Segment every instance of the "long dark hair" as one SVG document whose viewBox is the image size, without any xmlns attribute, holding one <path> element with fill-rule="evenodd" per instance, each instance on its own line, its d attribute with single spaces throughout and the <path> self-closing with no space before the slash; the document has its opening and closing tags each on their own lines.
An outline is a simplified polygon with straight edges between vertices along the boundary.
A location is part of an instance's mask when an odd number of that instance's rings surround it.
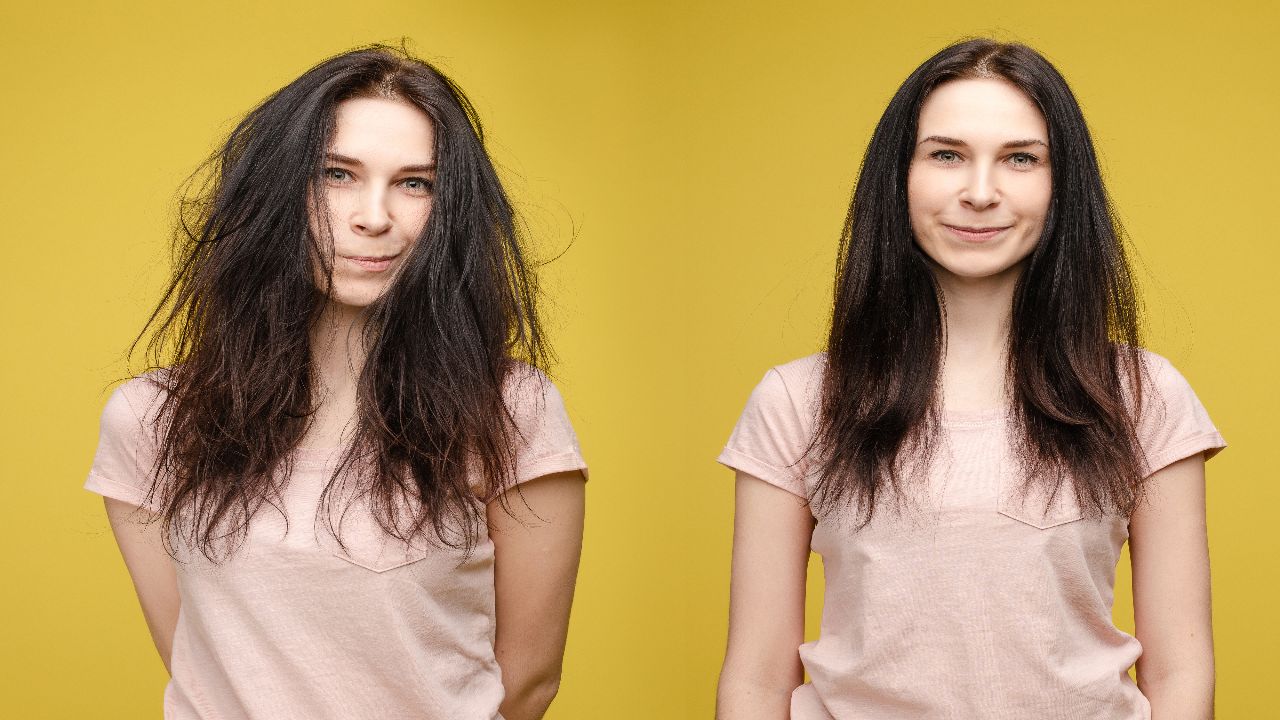
<svg viewBox="0 0 1280 720">
<path fill-rule="evenodd" d="M 176 235 L 173 278 L 138 342 L 151 330 L 147 356 L 165 393 L 157 427 L 159 456 L 149 498 L 160 505 L 167 536 L 199 549 L 211 559 L 227 556 L 244 536 L 251 518 L 265 504 L 275 505 L 316 407 L 309 337 L 328 300 L 329 288 L 316 280 L 316 266 L 331 273 L 331 247 L 311 229 L 307 198 L 323 198 L 321 174 L 340 102 L 357 97 L 382 97 L 407 102 L 425 112 L 434 124 L 437 174 L 430 217 L 387 292 L 365 310 L 366 360 L 358 379 L 357 415 L 353 438 L 323 494 L 322 506 L 333 511 L 339 498 L 363 498 L 385 532 L 405 540 L 418 536 L 471 550 L 484 521 L 481 500 L 494 498 L 513 473 L 513 428 L 501 388 L 518 361 L 542 369 L 549 356 L 535 310 L 535 288 L 517 239 L 513 210 L 485 149 L 480 121 L 462 91 L 439 70 L 401 49 L 372 45 L 326 59 L 263 101 L 244 118 L 188 186 Z"/>
<path fill-rule="evenodd" d="M 914 242 L 907 205 L 907 176 L 915 144 L 920 106 L 941 83 L 964 78 L 1000 78 L 1014 85 L 1036 104 L 1048 124 L 1053 190 L 1042 234 L 1017 282 L 1013 301 L 1006 376 L 1015 451 L 1027 483 L 1043 483 L 1051 500 L 1067 488 L 1087 511 L 1130 513 L 1141 492 L 1142 467 L 1130 403 L 1142 404 L 1138 302 L 1123 246 L 1123 232 L 1110 206 L 1084 117 L 1064 78 L 1044 57 L 1026 46 L 976 38 L 943 49 L 912 72 L 890 101 L 867 147 L 842 235 L 817 434 L 812 449 L 822 457 L 813 503 L 818 515 L 852 506 L 861 524 L 869 522 L 885 489 L 904 499 L 906 462 L 922 468 L 935 451 L 940 430 L 940 368 L 945 344 L 944 303 L 925 254 Z"/>
</svg>

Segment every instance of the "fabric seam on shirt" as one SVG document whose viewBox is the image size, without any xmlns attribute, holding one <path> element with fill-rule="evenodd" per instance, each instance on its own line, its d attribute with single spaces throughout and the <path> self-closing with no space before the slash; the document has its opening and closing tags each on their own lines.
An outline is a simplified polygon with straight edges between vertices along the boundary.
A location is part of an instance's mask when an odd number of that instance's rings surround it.
<svg viewBox="0 0 1280 720">
<path fill-rule="evenodd" d="M 717 460 L 720 464 L 735 470 L 740 470 L 755 477 L 760 480 L 803 499 L 807 502 L 809 498 L 802 492 L 797 492 L 796 484 L 803 488 L 803 482 L 789 475 L 786 471 L 768 464 L 732 447 L 726 446 Z M 759 472 L 756 468 L 765 469 L 764 473 Z M 779 478 L 778 474 L 783 475 L 786 479 Z"/>
<path fill-rule="evenodd" d="M 587 467 L 584 459 L 579 452 L 569 451 L 543 457 L 525 465 L 517 474 L 513 486 L 527 482 L 549 474 L 573 470 L 582 470 L 585 478 L 587 474 Z"/>
<path fill-rule="evenodd" d="M 1154 460 L 1148 462 L 1150 467 L 1147 478 L 1175 462 L 1189 457 L 1198 451 L 1203 452 L 1213 448 L 1221 449 L 1226 447 L 1225 441 L 1219 432 L 1204 432 L 1186 439 L 1170 448 L 1155 456 Z"/>
<path fill-rule="evenodd" d="M 85 489 L 100 495 L 124 502 L 150 510 L 156 510 L 144 503 L 145 496 L 136 487 L 113 480 L 97 472 L 91 470 L 88 475 L 89 481 L 84 485 Z"/>
</svg>

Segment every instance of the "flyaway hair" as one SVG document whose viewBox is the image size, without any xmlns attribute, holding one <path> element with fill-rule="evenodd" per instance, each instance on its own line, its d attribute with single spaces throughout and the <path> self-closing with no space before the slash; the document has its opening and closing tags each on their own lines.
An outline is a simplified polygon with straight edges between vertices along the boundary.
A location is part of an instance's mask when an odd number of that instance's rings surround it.
<svg viewBox="0 0 1280 720">
<path fill-rule="evenodd" d="M 317 408 L 309 338 L 328 299 L 332 247 L 312 226 L 308 197 L 322 199 L 322 173 L 340 102 L 357 97 L 379 97 L 408 103 L 428 114 L 435 129 L 436 180 L 430 217 L 385 294 L 366 309 L 364 344 L 369 352 L 358 379 L 357 416 L 351 442 L 324 492 L 321 514 L 333 528 L 341 526 L 341 513 L 355 501 L 365 502 L 386 532 L 401 539 L 422 536 L 449 546 L 472 548 L 483 526 L 484 501 L 497 497 L 513 473 L 515 432 L 502 390 L 510 373 L 545 367 L 549 356 L 535 309 L 535 287 L 517 236 L 514 212 L 485 149 L 480 121 L 461 90 L 437 69 L 399 49 L 374 45 L 339 55 L 313 67 L 248 113 L 193 180 L 184 203 L 175 243 L 174 277 L 138 341 L 149 334 L 148 362 L 162 370 L 148 375 L 165 390 L 157 435 L 159 454 L 150 500 L 160 504 L 167 537 L 197 548 L 212 559 L 225 557 L 239 545 L 255 512 L 277 503 L 292 460 Z"/>
</svg>

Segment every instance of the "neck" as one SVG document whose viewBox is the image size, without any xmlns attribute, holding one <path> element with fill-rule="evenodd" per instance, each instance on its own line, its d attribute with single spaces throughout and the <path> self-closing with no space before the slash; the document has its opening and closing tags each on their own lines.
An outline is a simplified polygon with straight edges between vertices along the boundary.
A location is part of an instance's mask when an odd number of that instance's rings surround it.
<svg viewBox="0 0 1280 720">
<path fill-rule="evenodd" d="M 956 410 L 987 410 L 1005 405 L 1005 379 L 1013 296 L 1020 268 L 1013 268 L 998 276 L 975 279 L 958 277 L 940 269 L 934 269 L 945 303 L 945 326 L 946 340 L 942 372 L 942 387 L 945 408 Z"/>
<path fill-rule="evenodd" d="M 315 365 L 317 379 L 326 380 L 348 377 L 356 378 L 365 362 L 365 319 L 359 308 L 329 303 L 320 315 L 320 319 L 311 330 L 311 363 Z"/>
<path fill-rule="evenodd" d="M 1007 345 L 1011 318 L 1012 304 L 1017 275 L 976 279 L 960 278 L 943 272 L 937 276 L 945 303 L 945 319 L 948 354 L 1004 352 Z"/>
<path fill-rule="evenodd" d="M 316 397 L 322 410 L 344 416 L 354 412 L 357 381 L 367 354 L 364 337 L 365 317 L 362 309 L 330 302 L 326 307 L 311 333 L 311 358 L 314 375 Z"/>
</svg>

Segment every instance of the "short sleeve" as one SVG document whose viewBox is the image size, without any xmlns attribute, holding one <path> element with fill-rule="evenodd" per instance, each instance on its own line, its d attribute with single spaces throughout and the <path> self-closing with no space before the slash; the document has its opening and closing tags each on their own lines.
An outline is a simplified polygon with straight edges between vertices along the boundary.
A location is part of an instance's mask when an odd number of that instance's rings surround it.
<svg viewBox="0 0 1280 720">
<path fill-rule="evenodd" d="M 723 465 L 756 477 L 768 483 L 806 499 L 804 458 L 810 439 L 805 429 L 801 407 L 788 387 L 783 375 L 776 367 L 769 370 L 751 394 L 723 450 L 717 459 Z"/>
<path fill-rule="evenodd" d="M 1210 419 L 1206 410 L 1184 377 L 1164 357 L 1148 352 L 1145 356 L 1147 380 L 1137 427 L 1138 438 L 1143 450 L 1147 476 L 1177 461 L 1202 452 L 1207 460 L 1226 447 L 1225 441 Z"/>
<path fill-rule="evenodd" d="M 151 485 L 157 454 L 154 424 L 146 419 L 157 406 L 157 391 L 152 381 L 145 378 L 135 378 L 118 387 L 108 399 L 101 416 L 99 440 L 85 488 L 100 495 L 156 511 L 160 508 L 146 501 Z"/>
<path fill-rule="evenodd" d="M 543 373 L 527 366 L 522 366 L 509 375 L 504 391 L 506 401 L 514 419 L 516 448 L 514 485 L 553 473 L 581 470 L 586 477 L 587 467 L 560 393 L 553 383 Z"/>
</svg>

